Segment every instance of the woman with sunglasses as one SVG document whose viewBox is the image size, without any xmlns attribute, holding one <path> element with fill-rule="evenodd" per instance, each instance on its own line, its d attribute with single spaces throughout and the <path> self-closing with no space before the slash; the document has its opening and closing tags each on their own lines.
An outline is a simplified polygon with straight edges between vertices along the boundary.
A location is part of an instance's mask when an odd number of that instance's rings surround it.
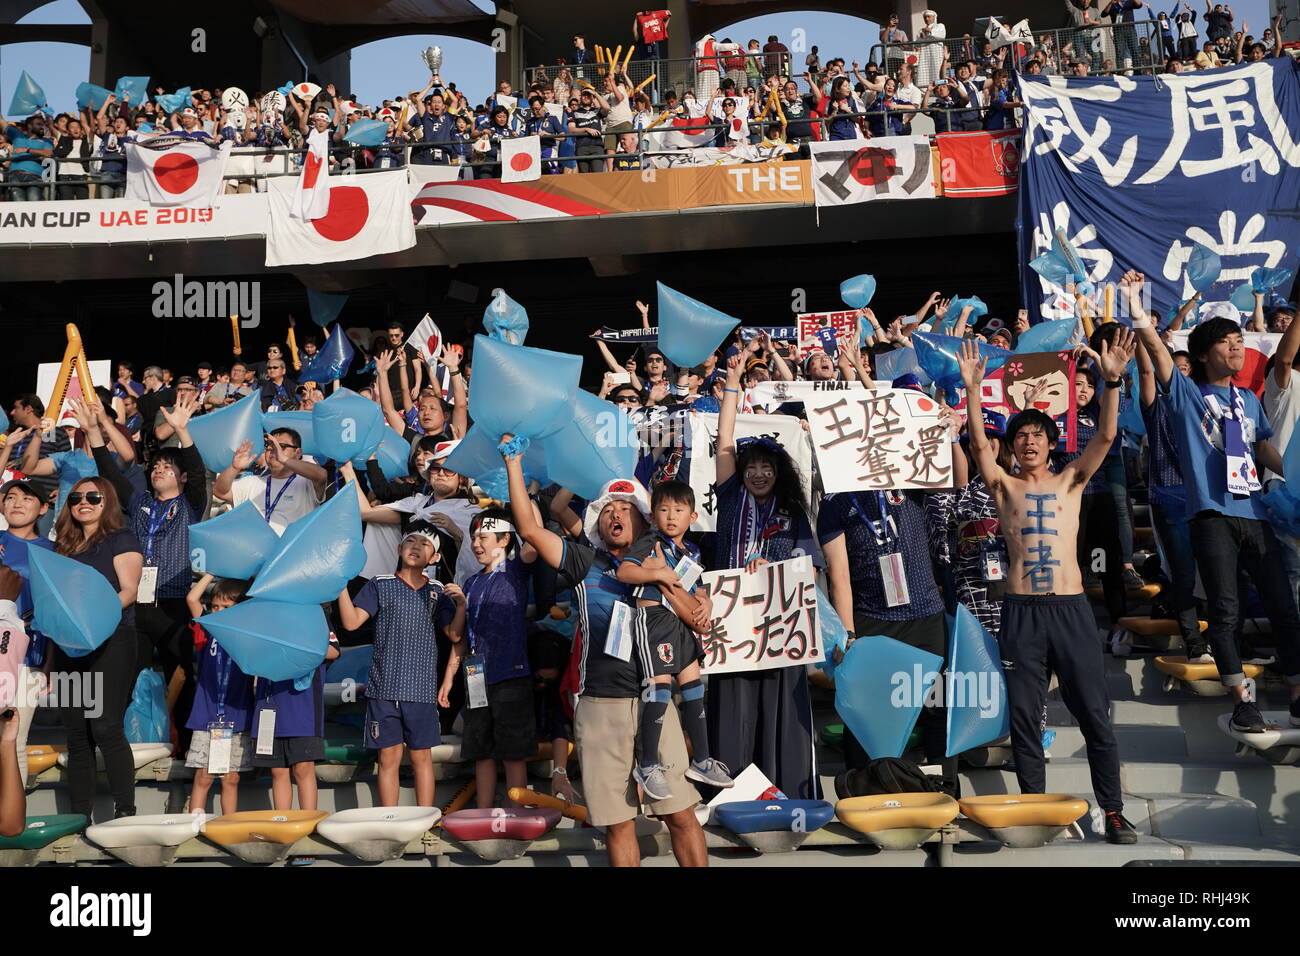
<svg viewBox="0 0 1300 956">
<path fill-rule="evenodd" d="M 718 507 L 716 549 L 712 568 L 743 568 L 754 574 L 764 565 L 808 554 L 821 563 L 806 510 L 803 480 L 787 450 L 769 439 L 736 439 L 735 431 L 744 361 L 750 353 L 746 351 L 729 359 L 718 422 L 716 481 Z M 711 677 L 708 698 L 710 746 L 713 755 L 729 767 L 744 767 L 753 763 L 791 799 L 817 799 L 820 795 L 813 751 L 813 719 L 806 669 L 797 666 Z"/>
<path fill-rule="evenodd" d="M 52 651 L 52 673 L 81 674 L 82 700 L 63 703 L 58 710 L 67 736 L 70 810 L 91 820 L 95 790 L 95 748 L 102 752 L 115 807 L 114 818 L 135 815 L 134 768 L 131 748 L 124 735 L 123 722 L 138 671 L 138 651 L 134 609 L 144 559 L 138 539 L 126 528 L 121 504 L 111 480 L 96 476 L 81 479 L 74 487 L 56 521 L 56 552 L 95 569 L 106 578 L 119 598 L 122 613 L 112 634 L 95 650 L 85 656 L 71 657 L 55 644 Z"/>
</svg>

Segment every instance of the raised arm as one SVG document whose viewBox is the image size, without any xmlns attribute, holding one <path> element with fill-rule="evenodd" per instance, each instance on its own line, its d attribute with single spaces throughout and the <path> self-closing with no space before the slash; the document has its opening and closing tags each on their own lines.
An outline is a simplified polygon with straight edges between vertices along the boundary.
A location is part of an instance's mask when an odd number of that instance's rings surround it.
<svg viewBox="0 0 1300 956">
<path fill-rule="evenodd" d="M 1300 321 L 1293 320 L 1278 343 L 1273 359 L 1274 364 L 1272 372 L 1275 381 L 1279 388 L 1286 388 L 1290 381 L 1293 363 L 1300 348 Z"/>
<path fill-rule="evenodd" d="M 981 357 L 977 342 L 967 340 L 962 343 L 962 350 L 958 362 L 966 394 L 968 418 L 967 424 L 969 445 L 981 474 L 990 490 L 1001 488 L 1007 474 L 1000 466 L 984 431 L 984 423 L 982 411 L 982 384 L 988 360 Z"/>
<path fill-rule="evenodd" d="M 1147 408 L 1154 404 L 1157 397 L 1157 391 L 1154 367 L 1145 348 L 1138 348 L 1136 352 L 1136 358 L 1139 375 L 1139 396 L 1142 407 Z"/>
<path fill-rule="evenodd" d="M 562 538 L 544 527 L 538 519 L 534 503 L 527 493 L 522 466 L 522 455 L 503 456 L 508 479 L 511 512 L 516 529 L 525 542 L 534 548 L 543 561 L 553 568 L 559 568 L 563 558 L 564 542 Z M 510 440 L 511 435 L 504 435 L 500 437 L 503 443 Z"/>
<path fill-rule="evenodd" d="M 1123 376 L 1136 348 L 1137 341 L 1132 331 L 1121 328 L 1110 345 L 1102 341 L 1098 363 L 1104 385 L 1097 431 L 1079 456 L 1066 466 L 1065 471 L 1073 470 L 1077 473 L 1072 480 L 1075 485 L 1088 481 L 1105 460 L 1118 433 L 1118 410 Z"/>
<path fill-rule="evenodd" d="M 723 396 L 718 420 L 717 449 L 715 462 L 716 474 L 716 484 L 720 486 L 734 475 L 736 470 L 735 425 L 739 402 L 740 383 L 744 353 L 732 356 L 728 361 Z"/>
<path fill-rule="evenodd" d="M 237 449 L 232 460 L 232 464 L 224 469 L 216 476 L 213 487 L 213 497 L 221 501 L 232 502 L 232 486 L 238 475 L 250 467 L 256 456 L 253 451 L 253 445 L 251 441 L 245 440 Z"/>
<path fill-rule="evenodd" d="M 461 363 L 461 355 L 444 344 L 440 358 L 441 364 L 448 368 L 453 404 L 451 423 L 455 438 L 460 439 L 464 437 L 468 429 L 468 397 L 465 379 L 460 367 Z"/>
<path fill-rule="evenodd" d="M 577 540 L 583 531 L 583 524 L 581 519 L 569 506 L 574 496 L 573 491 L 561 487 L 552 498 L 549 506 L 551 515 L 561 526 L 565 533 Z"/>
<path fill-rule="evenodd" d="M 1182 304 L 1170 324 L 1167 330 L 1172 332 L 1181 330 L 1187 317 L 1195 307 L 1200 298 L 1200 292 L 1194 292 L 1191 298 Z"/>
<path fill-rule="evenodd" d="M 406 421 L 395 407 L 388 380 L 388 371 L 392 368 L 394 361 L 392 350 L 386 350 L 375 354 L 376 386 L 379 394 L 381 408 L 390 427 L 402 434 L 406 428 Z"/>
<path fill-rule="evenodd" d="M 1132 328 L 1142 346 L 1147 352 L 1153 363 L 1156 380 L 1160 385 L 1169 385 L 1173 374 L 1177 374 L 1170 353 L 1161 341 L 1155 327 L 1153 314 L 1147 312 L 1142 302 L 1141 294 L 1145 279 L 1143 274 L 1133 270 L 1127 270 L 1121 278 L 1120 284 L 1127 295 L 1132 323 Z"/>
<path fill-rule="evenodd" d="M 369 612 L 354 605 L 346 585 L 340 592 L 337 599 L 337 603 L 339 615 L 339 621 L 346 630 L 355 631 L 365 624 L 370 617 Z"/>
</svg>

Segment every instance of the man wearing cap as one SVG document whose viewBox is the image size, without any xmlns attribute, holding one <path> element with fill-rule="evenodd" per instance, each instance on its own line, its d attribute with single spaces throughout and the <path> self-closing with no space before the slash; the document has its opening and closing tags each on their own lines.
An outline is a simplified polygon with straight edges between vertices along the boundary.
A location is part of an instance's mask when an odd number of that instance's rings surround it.
<svg viewBox="0 0 1300 956">
<path fill-rule="evenodd" d="M 154 434 L 160 448 L 175 448 L 180 446 L 180 440 L 175 430 L 168 421 L 167 413 L 174 412 L 176 405 L 160 407 L 153 423 Z M 197 408 L 201 408 L 198 383 L 192 376 L 182 376 L 176 381 L 174 392 L 176 403 L 195 403 Z"/>
<path fill-rule="evenodd" d="M 261 404 L 263 412 L 274 412 L 294 405 L 293 393 L 298 382 L 287 375 L 286 360 L 282 357 L 268 359 L 265 366 L 267 381 L 261 386 Z"/>
<path fill-rule="evenodd" d="M 616 866 L 637 866 L 641 860 L 634 828 L 640 804 L 632 777 L 642 689 L 631 656 L 632 587 L 617 581 L 617 568 L 631 545 L 648 527 L 650 504 L 646 490 L 633 479 L 615 479 L 588 506 L 582 526 L 570 512 L 572 541 L 540 526 L 526 491 L 520 456 L 505 457 L 513 518 L 519 534 L 545 562 L 560 571 L 561 587 L 573 587 L 577 599 L 581 645 L 576 654 L 579 698 L 575 712 L 575 734 L 582 757 L 584 787 L 589 823 L 604 828 L 610 863 Z M 689 762 L 676 708 L 667 708 L 658 759 L 666 765 L 673 798 L 650 802 L 651 812 L 667 824 L 675 856 L 682 866 L 707 866 L 705 842 L 693 809 L 700 796 L 683 774 Z M 584 530 L 591 545 L 577 542 L 577 531 Z"/>
<path fill-rule="evenodd" d="M 28 548 L 35 547 L 53 550 L 53 542 L 38 533 L 37 522 L 48 510 L 47 500 L 31 482 L 24 480 L 11 480 L 0 487 L 0 512 L 9 526 L 0 535 L 0 561 L 23 578 L 21 591 L 16 599 L 17 613 L 25 621 L 30 621 L 33 605 L 29 582 Z M 35 709 L 35 697 L 42 683 L 48 640 L 38 632 L 29 629 L 29 641 L 16 690 L 15 702 L 18 712 L 17 752 L 23 786 L 27 785 L 27 763 L 25 745 Z"/>
</svg>

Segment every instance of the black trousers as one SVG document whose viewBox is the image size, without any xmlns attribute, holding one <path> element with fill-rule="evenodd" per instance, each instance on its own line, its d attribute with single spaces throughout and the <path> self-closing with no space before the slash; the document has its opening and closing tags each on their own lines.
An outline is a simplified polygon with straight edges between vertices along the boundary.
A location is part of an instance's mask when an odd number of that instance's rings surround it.
<svg viewBox="0 0 1300 956">
<path fill-rule="evenodd" d="M 737 773 L 752 763 L 790 799 L 820 799 L 820 792 L 813 747 L 814 728 L 807 674 L 804 667 L 797 666 L 710 677 L 707 695 L 708 721 L 711 754 Z"/>
<path fill-rule="evenodd" d="M 162 667 L 165 684 L 169 686 L 175 670 L 180 668 L 184 676 L 184 682 L 171 714 L 172 725 L 177 733 L 177 752 L 183 754 L 188 750 L 192 732 L 185 727 L 192 709 L 197 685 L 192 641 L 189 625 L 191 618 L 184 598 L 161 598 L 156 605 L 136 605 L 136 627 L 139 633 L 139 642 L 145 659 L 141 668 L 151 666 L 150 649 L 156 651 Z"/>
<path fill-rule="evenodd" d="M 1083 595 L 1010 595 L 1005 598 L 999 639 L 1010 710 L 1011 739 L 1021 793 L 1046 793 L 1045 759 L 1042 743 L 1042 719 L 1050 672 L 1057 675 L 1062 698 L 1084 734 L 1094 794 L 1103 811 L 1120 811 L 1123 805 L 1118 750 L 1110 717 L 1110 702 L 1106 688 L 1103 647 L 1087 597 Z"/>
<path fill-rule="evenodd" d="M 945 613 L 941 611 L 927 617 L 911 621 L 895 622 L 855 617 L 856 636 L 885 636 L 947 659 L 948 634 Z M 942 764 L 944 779 L 955 783 L 957 779 L 957 757 L 947 758 L 946 707 L 927 701 L 917 721 L 927 764 Z M 843 740 L 843 750 L 847 770 L 864 768 L 871 759 L 846 725 Z"/>
<path fill-rule="evenodd" d="M 1189 523 L 1192 547 L 1207 595 L 1207 630 L 1205 636 L 1212 648 L 1223 683 L 1228 686 L 1241 684 L 1245 678 L 1235 637 L 1240 623 L 1239 567 L 1250 575 L 1270 621 L 1280 664 L 1289 685 L 1300 683 L 1300 618 L 1295 593 L 1291 588 L 1280 546 L 1272 529 L 1263 521 L 1204 511 L 1194 516 Z"/>
<path fill-rule="evenodd" d="M 91 818 L 95 789 L 95 748 L 99 749 L 103 755 L 109 785 L 117 809 L 135 813 L 133 754 L 124 732 L 124 719 L 138 672 L 137 634 L 132 626 L 120 626 L 98 649 L 83 657 L 69 657 L 57 645 L 53 648 L 51 682 L 65 674 L 75 675 L 80 686 L 80 699 L 60 699 L 59 715 L 67 736 L 69 785 L 71 812 Z M 64 679 L 63 688 L 69 688 L 73 681 Z"/>
</svg>

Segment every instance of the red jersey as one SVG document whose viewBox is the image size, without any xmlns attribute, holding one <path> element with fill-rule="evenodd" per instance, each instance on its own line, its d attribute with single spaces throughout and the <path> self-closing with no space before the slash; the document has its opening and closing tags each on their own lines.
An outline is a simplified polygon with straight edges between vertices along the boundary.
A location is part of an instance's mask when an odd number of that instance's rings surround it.
<svg viewBox="0 0 1300 956">
<path fill-rule="evenodd" d="M 667 22 L 671 14 L 666 10 L 637 13 L 636 18 L 641 32 L 641 42 L 648 44 L 661 41 L 667 39 Z"/>
</svg>

